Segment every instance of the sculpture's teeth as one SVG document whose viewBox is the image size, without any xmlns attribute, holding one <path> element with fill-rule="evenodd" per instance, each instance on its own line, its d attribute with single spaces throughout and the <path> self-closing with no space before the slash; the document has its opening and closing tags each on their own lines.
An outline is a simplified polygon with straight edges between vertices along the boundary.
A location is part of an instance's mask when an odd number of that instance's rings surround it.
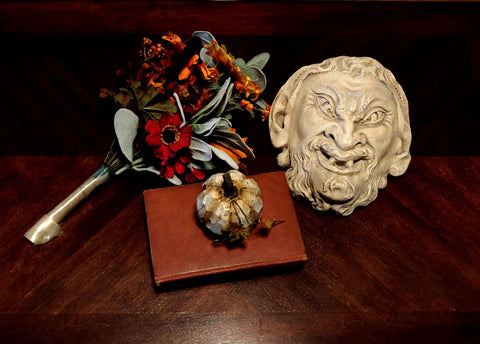
<svg viewBox="0 0 480 344">
<path fill-rule="evenodd" d="M 335 159 L 332 157 L 331 157 L 328 162 L 330 162 L 328 163 L 332 165 L 335 164 Z"/>
<path fill-rule="evenodd" d="M 351 168 L 353 165 L 353 160 L 348 160 L 346 163 L 346 167 L 349 168 Z"/>
</svg>

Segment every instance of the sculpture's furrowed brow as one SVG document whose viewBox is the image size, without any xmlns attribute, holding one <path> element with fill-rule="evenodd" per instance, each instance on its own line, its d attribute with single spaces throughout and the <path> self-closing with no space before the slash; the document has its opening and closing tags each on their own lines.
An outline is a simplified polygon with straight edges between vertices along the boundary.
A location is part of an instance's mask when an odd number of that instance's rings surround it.
<svg viewBox="0 0 480 344">
<path fill-rule="evenodd" d="M 361 90 L 343 89 L 336 89 L 335 91 L 339 100 L 336 109 L 337 113 L 338 113 L 345 117 L 350 117 L 354 115 L 359 118 L 365 107 L 365 94 L 362 93 Z"/>
<path fill-rule="evenodd" d="M 311 91 L 316 95 L 320 95 L 325 94 L 331 97 L 336 102 L 338 102 L 339 98 L 339 93 L 338 89 L 334 86 L 330 85 L 325 85 L 321 85 L 316 87 L 312 87 Z"/>
</svg>

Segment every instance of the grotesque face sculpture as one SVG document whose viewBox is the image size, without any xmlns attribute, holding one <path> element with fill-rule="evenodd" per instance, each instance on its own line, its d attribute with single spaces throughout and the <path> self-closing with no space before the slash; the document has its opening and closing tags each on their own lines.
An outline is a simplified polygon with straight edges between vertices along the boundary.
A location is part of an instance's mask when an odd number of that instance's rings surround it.
<svg viewBox="0 0 480 344">
<path fill-rule="evenodd" d="M 408 112 L 408 104 L 402 88 L 395 80 L 394 75 L 374 59 L 343 56 L 329 59 L 320 64 L 303 67 L 292 76 L 280 90 L 272 106 L 269 125 L 273 145 L 283 150 L 276 159 L 281 167 L 289 167 L 286 174 L 292 194 L 308 199 L 317 210 L 326 210 L 331 209 L 339 214 L 350 215 L 357 206 L 365 206 L 377 198 L 378 189 L 387 187 L 387 174 L 398 176 L 405 172 L 411 159 L 409 151 L 411 140 Z"/>
</svg>

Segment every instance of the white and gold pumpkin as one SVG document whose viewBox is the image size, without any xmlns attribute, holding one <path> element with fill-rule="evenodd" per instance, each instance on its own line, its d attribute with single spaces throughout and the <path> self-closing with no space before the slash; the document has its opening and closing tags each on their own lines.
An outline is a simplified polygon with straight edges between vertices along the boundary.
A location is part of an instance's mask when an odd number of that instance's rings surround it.
<svg viewBox="0 0 480 344">
<path fill-rule="evenodd" d="M 251 226 L 260 218 L 263 208 L 260 189 L 255 181 L 236 170 L 228 171 L 230 172 L 214 174 L 205 181 L 203 185 L 203 191 L 198 195 L 196 203 L 196 213 L 199 220 L 208 230 L 217 235 L 222 235 L 227 230 L 233 226 L 240 226 L 247 228 Z"/>
</svg>

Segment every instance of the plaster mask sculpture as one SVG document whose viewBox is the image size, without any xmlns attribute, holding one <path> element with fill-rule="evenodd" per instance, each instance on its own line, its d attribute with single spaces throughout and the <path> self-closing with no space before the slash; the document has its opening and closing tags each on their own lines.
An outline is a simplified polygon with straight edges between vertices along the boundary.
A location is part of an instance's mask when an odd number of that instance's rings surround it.
<svg viewBox="0 0 480 344">
<path fill-rule="evenodd" d="M 367 57 L 350 57 L 342 56 L 328 59 L 321 63 L 303 67 L 296 72 L 279 91 L 272 105 L 269 121 L 270 134 L 273 146 L 282 150 L 277 159 L 279 166 L 288 168 L 286 174 L 290 189 L 295 196 L 303 197 L 310 201 L 315 209 L 323 211 L 330 209 L 341 215 L 350 215 L 356 207 L 367 205 L 376 199 L 379 189 L 387 187 L 387 175 L 399 176 L 405 173 L 411 159 L 409 151 L 411 139 L 407 99 L 401 87 L 396 81 L 392 73 L 375 60 Z"/>
</svg>

